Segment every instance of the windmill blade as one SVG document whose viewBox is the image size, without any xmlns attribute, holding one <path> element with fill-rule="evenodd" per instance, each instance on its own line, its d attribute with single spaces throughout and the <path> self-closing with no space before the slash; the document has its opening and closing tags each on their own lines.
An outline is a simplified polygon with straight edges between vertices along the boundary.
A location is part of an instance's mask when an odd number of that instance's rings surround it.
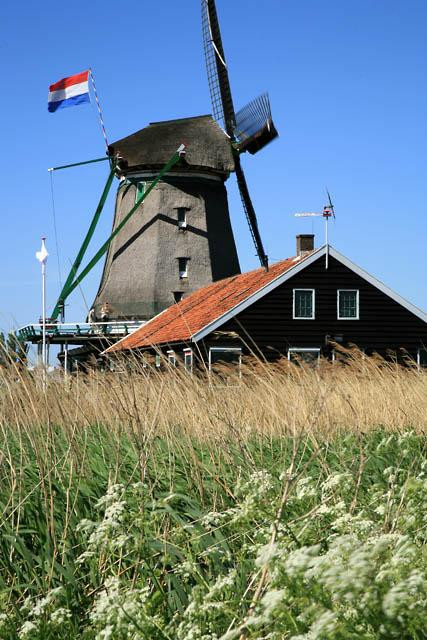
<svg viewBox="0 0 427 640">
<path fill-rule="evenodd" d="M 235 142 L 236 120 L 229 79 L 215 4 L 215 0 L 202 0 L 202 27 L 204 48 L 209 87 L 214 118 L 222 125 L 231 142 Z M 235 171 L 243 207 L 253 241 L 262 266 L 268 269 L 268 259 L 265 253 L 258 227 L 255 211 L 249 193 L 245 177 L 240 161 L 239 154 L 234 152 Z M 260 102 L 265 112 L 269 113 L 269 102 L 261 97 Z M 249 112 L 253 109 L 250 102 L 248 106 Z"/>
<path fill-rule="evenodd" d="M 240 157 L 236 154 L 235 161 L 235 166 L 236 176 L 242 203 L 253 241 L 261 264 L 266 269 L 268 269 L 268 258 L 265 252 L 259 231 L 255 212 L 249 193 L 244 173 L 240 161 Z"/>
<path fill-rule="evenodd" d="M 326 192 L 328 197 L 329 205 L 330 208 L 332 212 L 334 218 L 335 220 L 335 215 L 334 206 L 332 202 L 330 194 L 326 186 Z"/>
<path fill-rule="evenodd" d="M 236 127 L 234 133 L 236 141 L 235 146 L 239 152 L 248 151 L 253 155 L 279 135 L 274 125 L 271 114 L 271 109 L 268 94 L 264 93 L 253 100 L 236 113 Z"/>
<path fill-rule="evenodd" d="M 228 135 L 233 139 L 236 121 L 227 68 L 216 9 L 214 0 L 202 0 L 202 24 L 203 40 L 209 87 L 214 118 L 222 125 Z"/>
</svg>

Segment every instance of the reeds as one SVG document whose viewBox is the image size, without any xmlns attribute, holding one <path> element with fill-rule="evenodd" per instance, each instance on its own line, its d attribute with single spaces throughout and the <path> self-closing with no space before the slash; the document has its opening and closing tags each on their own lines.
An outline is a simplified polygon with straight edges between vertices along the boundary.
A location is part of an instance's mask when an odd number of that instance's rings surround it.
<svg viewBox="0 0 427 640">
<path fill-rule="evenodd" d="M 136 361 L 116 364 L 117 369 L 114 373 L 94 372 L 64 377 L 59 374 L 50 378 L 45 392 L 39 375 L 17 369 L 0 370 L 0 421 L 4 428 L 14 424 L 14 429 L 31 425 L 31 437 L 37 424 L 43 429 L 52 424 L 61 426 L 68 435 L 84 427 L 101 425 L 113 432 L 128 431 L 144 440 L 155 434 L 168 436 L 178 429 L 195 438 L 214 439 L 237 436 L 243 438 L 255 435 L 277 435 L 311 431 L 327 436 L 342 428 L 359 432 L 385 425 L 392 429 L 410 428 L 422 431 L 427 427 L 427 373 L 412 366 L 404 367 L 376 358 L 365 358 L 355 351 L 343 366 L 322 361 L 319 367 L 296 366 L 284 361 L 272 366 L 256 360 L 242 368 L 241 376 L 230 371 L 224 384 L 220 378 L 210 378 L 206 372 L 190 376 L 181 368 L 174 369 L 164 362 L 162 371 L 144 368 Z"/>
</svg>

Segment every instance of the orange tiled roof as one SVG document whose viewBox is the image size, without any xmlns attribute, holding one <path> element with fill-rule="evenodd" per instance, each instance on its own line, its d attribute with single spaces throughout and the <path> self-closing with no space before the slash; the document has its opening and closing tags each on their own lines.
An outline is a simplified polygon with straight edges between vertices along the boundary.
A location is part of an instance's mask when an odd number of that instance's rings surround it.
<svg viewBox="0 0 427 640">
<path fill-rule="evenodd" d="M 288 270 L 296 264 L 296 258 L 288 258 L 270 266 L 268 272 L 261 268 L 221 280 L 201 288 L 179 302 L 166 309 L 133 333 L 127 336 L 106 350 L 107 353 L 154 345 L 162 345 L 177 342 L 186 342 L 195 334 L 265 286 Z"/>
</svg>

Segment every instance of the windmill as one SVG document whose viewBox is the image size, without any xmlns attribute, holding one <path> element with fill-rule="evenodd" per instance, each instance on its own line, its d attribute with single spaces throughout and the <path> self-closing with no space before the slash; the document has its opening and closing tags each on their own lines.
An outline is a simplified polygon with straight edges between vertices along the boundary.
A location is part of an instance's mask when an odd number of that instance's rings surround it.
<svg viewBox="0 0 427 640">
<path fill-rule="evenodd" d="M 213 116 L 202 116 L 152 123 L 147 127 L 110 145 L 109 153 L 122 159 L 118 173 L 121 180 L 117 196 L 113 229 L 132 202 L 170 155 L 177 140 L 187 142 L 186 159 L 165 175 L 150 199 L 145 202 L 140 216 L 134 217 L 124 233 L 112 242 L 106 260 L 100 286 L 93 305 L 96 315 L 108 300 L 115 318 L 149 319 L 171 304 L 208 283 L 239 273 L 240 269 L 229 213 L 225 182 L 231 172 L 235 171 L 244 211 L 261 265 L 268 269 L 268 259 L 263 246 L 254 209 L 239 156 L 245 151 L 255 154 L 278 135 L 272 120 L 268 94 L 263 94 L 236 113 L 234 107 L 214 0 L 202 0 L 202 29 Z"/>
<path fill-rule="evenodd" d="M 261 264 L 267 269 L 268 263 L 240 159 L 242 152 L 256 153 L 277 135 L 271 116 L 268 95 L 261 95 L 235 114 L 214 1 L 207 0 L 202 3 L 202 20 L 204 43 L 213 110 L 213 114 L 155 122 L 107 146 L 107 157 L 51 169 L 56 170 L 109 159 L 110 173 L 88 231 L 51 315 L 52 328 L 50 339 L 58 344 L 82 344 L 83 331 L 87 332 L 85 346 L 80 357 L 100 350 L 107 336 L 96 332 L 96 323 L 108 325 L 108 339 L 117 339 L 112 333 L 122 323 L 126 331 L 130 323 L 144 322 L 187 295 L 209 283 L 241 273 L 230 217 L 225 183 L 231 172 L 235 171 L 245 213 Z M 60 316 L 64 327 L 64 302 L 103 256 L 105 260 L 101 281 L 86 323 L 78 323 L 65 329 L 53 324 Z M 118 181 L 112 230 L 108 239 L 80 273 L 79 269 L 115 177 Z M 30 325 L 22 330 L 24 339 L 37 342 L 39 338 L 38 329 Z M 185 143 L 185 156 L 181 151 L 180 143 Z"/>
<path fill-rule="evenodd" d="M 327 188 L 326 190 L 328 200 L 328 204 L 324 206 L 322 212 L 304 212 L 293 214 L 297 217 L 323 217 L 325 221 L 325 244 L 326 248 L 325 259 L 325 268 L 328 269 L 329 254 L 328 231 L 328 226 L 329 220 L 332 216 L 335 220 L 335 212 L 331 197 Z"/>
<path fill-rule="evenodd" d="M 268 258 L 265 252 L 258 226 L 256 215 L 240 160 L 240 153 L 247 151 L 251 154 L 255 154 L 278 135 L 272 120 L 269 98 L 266 93 L 256 98 L 236 113 L 234 108 L 228 72 L 222 41 L 216 8 L 214 0 L 202 0 L 202 27 L 204 48 L 209 87 L 214 118 L 222 126 L 229 138 L 233 148 L 236 177 L 243 207 L 258 257 L 262 266 L 268 269 Z"/>
</svg>

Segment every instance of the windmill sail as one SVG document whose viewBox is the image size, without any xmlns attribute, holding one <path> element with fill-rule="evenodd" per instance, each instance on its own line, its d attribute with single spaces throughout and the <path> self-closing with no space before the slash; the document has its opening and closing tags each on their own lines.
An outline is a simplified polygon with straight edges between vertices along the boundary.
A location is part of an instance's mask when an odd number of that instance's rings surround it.
<svg viewBox="0 0 427 640">
<path fill-rule="evenodd" d="M 228 73 L 215 4 L 214 0 L 202 0 L 202 29 L 208 81 L 214 118 L 222 125 L 236 151 L 235 166 L 237 181 L 245 214 L 261 265 L 268 268 L 268 259 L 264 249 L 259 230 L 256 215 L 249 193 L 245 176 L 240 162 L 239 153 L 246 150 L 254 153 L 261 148 L 277 134 L 271 119 L 271 114 L 268 97 L 262 96 L 251 103 L 240 112 L 240 124 L 238 125 L 233 103 Z"/>
<path fill-rule="evenodd" d="M 273 123 L 269 98 L 266 92 L 250 102 L 238 112 L 236 114 L 236 125 L 234 134 L 236 141 L 235 145 L 239 152 L 248 151 L 252 154 L 254 154 L 279 135 Z"/>
<path fill-rule="evenodd" d="M 235 122 L 235 115 L 231 91 L 219 25 L 215 4 L 213 0 L 202 0 L 202 27 L 205 57 L 209 87 L 214 118 L 216 119 L 230 137 L 234 136 Z"/>
</svg>

